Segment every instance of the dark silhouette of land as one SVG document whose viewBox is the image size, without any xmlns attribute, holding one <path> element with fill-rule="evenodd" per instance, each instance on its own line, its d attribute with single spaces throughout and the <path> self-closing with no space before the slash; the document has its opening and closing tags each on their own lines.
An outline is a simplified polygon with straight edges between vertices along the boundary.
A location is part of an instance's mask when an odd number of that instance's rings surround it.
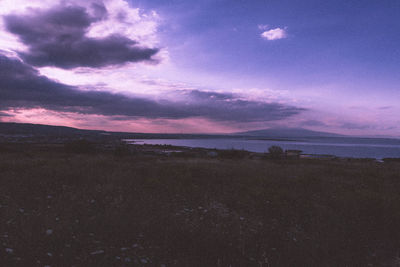
<svg viewBox="0 0 400 267">
<path fill-rule="evenodd" d="M 10 124 L 0 143 L 0 216 L 1 266 L 150 266 L 395 266 L 399 264 L 398 249 L 400 245 L 400 159 L 389 159 L 379 162 L 372 159 L 316 158 L 298 158 L 298 151 L 283 151 L 277 147 L 271 148 L 269 154 L 235 150 L 197 149 L 170 146 L 128 145 L 118 141 L 127 134 L 54 127 Z"/>
</svg>

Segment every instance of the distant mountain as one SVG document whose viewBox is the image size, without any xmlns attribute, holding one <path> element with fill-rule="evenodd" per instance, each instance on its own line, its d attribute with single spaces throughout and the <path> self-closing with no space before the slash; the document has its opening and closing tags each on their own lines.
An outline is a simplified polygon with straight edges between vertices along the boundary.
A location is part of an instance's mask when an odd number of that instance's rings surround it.
<svg viewBox="0 0 400 267">
<path fill-rule="evenodd" d="M 7 135 L 20 135 L 43 136 L 58 136 L 81 135 L 87 135 L 105 133 L 104 131 L 92 130 L 83 130 L 75 128 L 63 126 L 54 126 L 37 124 L 21 123 L 10 123 L 0 122 L 0 134 Z"/>
<path fill-rule="evenodd" d="M 270 129 L 266 129 L 251 131 L 235 133 L 235 135 L 246 136 L 258 137 L 275 138 L 288 138 L 311 137 L 344 137 L 344 135 L 335 134 L 333 133 L 314 131 L 301 128 L 268 128 Z"/>
</svg>

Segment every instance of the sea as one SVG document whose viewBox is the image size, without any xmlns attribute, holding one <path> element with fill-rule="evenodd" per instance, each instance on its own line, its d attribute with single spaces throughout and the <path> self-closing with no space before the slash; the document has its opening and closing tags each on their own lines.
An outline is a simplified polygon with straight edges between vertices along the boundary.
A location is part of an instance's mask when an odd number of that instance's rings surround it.
<svg viewBox="0 0 400 267">
<path fill-rule="evenodd" d="M 128 143 L 159 145 L 170 145 L 177 146 L 206 148 L 213 149 L 236 149 L 262 153 L 267 152 L 269 147 L 274 146 L 279 146 L 286 150 L 301 150 L 303 154 L 324 155 L 331 155 L 339 157 L 366 158 L 373 158 L 377 159 L 390 158 L 400 158 L 400 139 L 378 138 L 364 138 L 342 137 L 311 137 L 307 138 L 296 138 L 296 140 L 277 140 L 257 138 L 216 138 L 176 139 L 130 139 L 124 140 Z"/>
</svg>

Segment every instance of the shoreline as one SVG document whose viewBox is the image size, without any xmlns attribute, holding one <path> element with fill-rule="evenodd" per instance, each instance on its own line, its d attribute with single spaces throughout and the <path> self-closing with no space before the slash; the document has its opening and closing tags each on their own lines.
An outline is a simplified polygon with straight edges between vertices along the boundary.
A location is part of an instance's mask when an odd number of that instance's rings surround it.
<svg viewBox="0 0 400 267">
<path fill-rule="evenodd" d="M 182 146 L 166 144 L 148 144 L 142 143 L 142 139 L 140 139 L 140 142 L 135 143 L 133 138 L 127 142 L 127 140 L 123 140 L 127 145 L 144 146 L 152 147 L 160 149 L 167 147 L 171 149 L 178 149 L 176 150 L 182 149 L 191 151 L 194 150 L 217 151 L 245 151 L 245 152 L 260 156 L 265 156 L 268 152 L 259 152 L 251 151 L 243 149 L 228 148 L 226 149 L 212 148 L 198 147 Z M 302 152 L 298 154 L 299 158 L 327 159 L 350 160 L 350 159 L 357 160 L 374 160 L 378 162 L 382 162 L 386 159 L 393 160 L 397 160 L 396 159 L 400 160 L 400 156 L 398 157 L 386 157 L 382 158 L 364 157 L 346 157 L 338 156 L 331 154 L 324 154 L 302 153 Z M 284 150 L 289 152 L 291 151 L 296 151 L 292 149 Z M 288 157 L 291 158 L 295 158 L 296 154 Z"/>
</svg>

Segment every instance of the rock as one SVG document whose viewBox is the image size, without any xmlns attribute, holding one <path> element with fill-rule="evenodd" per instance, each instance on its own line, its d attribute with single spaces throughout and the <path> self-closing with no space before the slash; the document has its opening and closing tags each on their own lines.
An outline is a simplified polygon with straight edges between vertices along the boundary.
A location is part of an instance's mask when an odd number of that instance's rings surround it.
<svg viewBox="0 0 400 267">
<path fill-rule="evenodd" d="M 97 255 L 102 254 L 106 251 L 102 250 L 98 250 L 90 253 L 92 255 Z"/>
</svg>

